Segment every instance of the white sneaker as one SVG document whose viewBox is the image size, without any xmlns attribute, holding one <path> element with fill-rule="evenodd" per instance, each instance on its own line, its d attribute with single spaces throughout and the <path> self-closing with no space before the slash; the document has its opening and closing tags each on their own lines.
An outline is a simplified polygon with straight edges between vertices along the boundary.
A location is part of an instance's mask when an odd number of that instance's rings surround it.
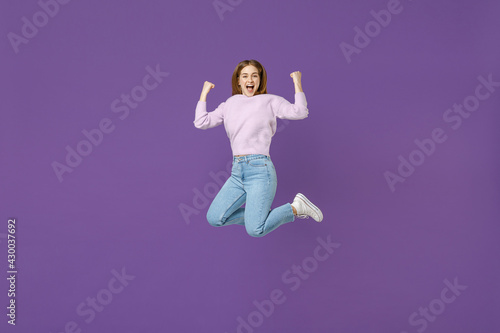
<svg viewBox="0 0 500 333">
<path fill-rule="evenodd" d="M 311 217 L 317 222 L 321 222 L 323 219 L 323 215 L 320 209 L 316 206 L 302 194 L 298 193 L 295 197 L 292 204 L 295 208 L 297 212 L 297 217 L 302 219 L 306 219 Z"/>
</svg>

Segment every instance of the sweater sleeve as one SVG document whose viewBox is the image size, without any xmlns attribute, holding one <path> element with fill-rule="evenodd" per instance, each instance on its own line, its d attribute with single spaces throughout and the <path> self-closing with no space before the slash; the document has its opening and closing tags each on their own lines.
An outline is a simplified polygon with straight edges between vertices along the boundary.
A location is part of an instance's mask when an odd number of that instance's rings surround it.
<svg viewBox="0 0 500 333">
<path fill-rule="evenodd" d="M 193 122 L 195 127 L 201 129 L 206 129 L 218 126 L 218 125 L 222 124 L 224 116 L 224 110 L 225 102 L 222 102 L 214 111 L 210 112 L 206 112 L 206 101 L 198 101 L 195 111 L 195 119 Z"/>
<path fill-rule="evenodd" d="M 277 100 L 273 105 L 273 111 L 275 116 L 281 119 L 285 119 L 296 120 L 303 119 L 307 117 L 309 112 L 307 107 L 307 103 L 306 98 L 304 92 L 295 92 L 295 103 L 293 104 L 284 98 L 280 96 Z"/>
</svg>

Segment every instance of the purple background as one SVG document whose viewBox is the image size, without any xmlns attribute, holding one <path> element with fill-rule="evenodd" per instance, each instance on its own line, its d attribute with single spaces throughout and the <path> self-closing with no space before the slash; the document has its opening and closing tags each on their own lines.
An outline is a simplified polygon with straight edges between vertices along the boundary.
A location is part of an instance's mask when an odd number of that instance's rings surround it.
<svg viewBox="0 0 500 333">
<path fill-rule="evenodd" d="M 363 28 L 373 18 L 369 11 L 387 9 L 387 1 L 236 1 L 220 18 L 211 1 L 73 1 L 59 7 L 59 12 L 15 53 L 7 36 L 10 31 L 20 35 L 24 16 L 30 20 L 41 7 L 34 1 L 1 1 L 1 110 L 0 127 L 1 189 L 0 258 L 1 276 L 7 276 L 7 219 L 17 218 L 17 326 L 6 324 L 7 281 L 1 282 L 1 332 L 64 332 L 65 325 L 75 322 L 81 332 L 237 332 L 238 317 L 246 319 L 257 309 L 253 302 L 269 299 L 272 290 L 281 289 L 287 300 L 254 328 L 240 332 L 480 332 L 498 332 L 499 288 L 499 126 L 500 87 L 455 130 L 443 120 L 443 112 L 473 94 L 480 75 L 500 82 L 500 48 L 498 42 L 500 7 L 499 1 L 401 0 L 402 11 L 348 63 L 339 46 L 342 42 L 353 44 L 356 26 Z M 204 131 L 193 126 L 195 108 L 205 79 L 216 84 L 206 100 L 211 110 L 231 95 L 230 79 L 235 66 L 243 59 L 258 59 L 268 71 L 268 92 L 293 101 L 294 93 L 290 72 L 300 71 L 310 113 L 308 119 L 285 122 L 279 119 L 280 132 L 275 135 L 270 153 L 278 173 L 278 188 L 273 208 L 290 201 L 300 191 L 322 208 L 325 217 L 321 225 L 307 219 L 288 224 L 262 238 L 251 238 L 241 226 L 212 228 L 205 219 L 208 203 L 194 194 L 216 184 L 209 173 L 222 173 L 232 156 L 223 126 Z M 406 158 L 417 148 L 413 140 L 429 138 L 433 129 L 440 127 L 448 140 L 436 145 L 435 152 L 392 192 L 383 176 L 385 171 L 397 172 L 399 154 Z M 74 148 L 85 138 L 81 131 L 95 129 L 103 118 L 110 118 L 115 127 L 60 183 L 51 165 L 55 161 L 65 164 L 66 146 Z M 142 83 L 148 66 L 170 73 L 124 120 L 111 110 L 111 103 Z M 295 291 L 281 276 L 313 255 L 318 236 L 342 245 L 326 260 L 319 263 Z M 439 315 L 425 324 L 410 325 L 409 316 L 439 299 L 446 279 L 468 287 Z M 136 277 L 109 301 L 105 296 L 113 269 Z M 77 314 L 78 305 L 97 295 L 110 302 L 92 318 Z M 181 207 L 197 209 L 188 219 L 181 214 Z"/>
</svg>

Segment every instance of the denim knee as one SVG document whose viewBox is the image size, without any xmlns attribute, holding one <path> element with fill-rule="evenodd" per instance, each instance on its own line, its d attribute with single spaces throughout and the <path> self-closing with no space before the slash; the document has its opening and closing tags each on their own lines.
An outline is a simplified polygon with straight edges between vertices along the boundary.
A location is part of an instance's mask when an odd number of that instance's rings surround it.
<svg viewBox="0 0 500 333">
<path fill-rule="evenodd" d="M 209 224 L 215 227 L 219 227 L 223 225 L 222 217 L 221 216 L 216 214 L 209 208 L 209 210 L 207 212 L 206 217 Z"/>
<path fill-rule="evenodd" d="M 264 236 L 264 233 L 262 229 L 256 229 L 246 228 L 247 234 L 253 237 L 260 237 Z"/>
</svg>

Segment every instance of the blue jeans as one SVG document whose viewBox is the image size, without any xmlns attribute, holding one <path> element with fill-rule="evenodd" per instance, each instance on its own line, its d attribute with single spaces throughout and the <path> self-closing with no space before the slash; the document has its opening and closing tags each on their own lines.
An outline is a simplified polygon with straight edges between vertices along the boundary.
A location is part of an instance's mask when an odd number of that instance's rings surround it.
<svg viewBox="0 0 500 333">
<path fill-rule="evenodd" d="M 271 205 L 275 196 L 277 185 L 277 178 L 275 168 L 269 156 L 260 154 L 253 154 L 239 157 L 234 156 L 232 166 L 231 174 L 214 199 L 207 213 L 207 220 L 213 226 L 219 227 L 233 224 L 244 225 L 248 234 L 254 237 L 262 237 L 283 224 L 294 221 L 295 217 L 290 202 L 271 210 Z M 244 203 L 246 207 L 241 207 Z"/>
</svg>

